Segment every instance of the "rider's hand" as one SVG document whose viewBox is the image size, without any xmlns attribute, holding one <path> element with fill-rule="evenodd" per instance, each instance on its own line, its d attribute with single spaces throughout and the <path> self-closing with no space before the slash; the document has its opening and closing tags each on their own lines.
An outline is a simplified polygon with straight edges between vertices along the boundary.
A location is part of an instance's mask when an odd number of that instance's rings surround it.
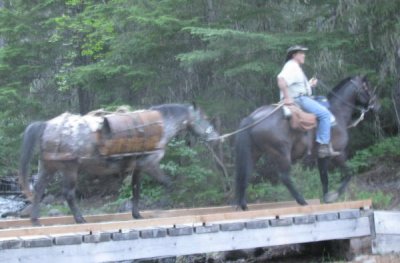
<svg viewBox="0 0 400 263">
<path fill-rule="evenodd" d="M 286 105 L 290 105 L 294 104 L 294 100 L 290 97 L 286 97 L 285 99 L 284 97 L 284 104 Z"/>
<path fill-rule="evenodd" d="M 310 86 L 312 87 L 316 87 L 318 82 L 318 79 L 314 77 L 310 79 L 309 82 Z"/>
</svg>

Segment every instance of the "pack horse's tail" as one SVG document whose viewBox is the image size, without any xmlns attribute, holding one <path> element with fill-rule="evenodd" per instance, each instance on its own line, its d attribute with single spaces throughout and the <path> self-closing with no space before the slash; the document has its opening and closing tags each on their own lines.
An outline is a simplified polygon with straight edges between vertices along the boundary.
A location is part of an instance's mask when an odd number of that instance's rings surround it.
<svg viewBox="0 0 400 263">
<path fill-rule="evenodd" d="M 28 199 L 31 199 L 32 193 L 29 187 L 28 178 L 30 163 L 31 159 L 32 159 L 36 144 L 37 144 L 46 126 L 46 122 L 34 122 L 27 127 L 24 132 L 21 149 L 21 154 L 19 168 L 19 179 L 23 193 L 27 196 Z"/>
</svg>

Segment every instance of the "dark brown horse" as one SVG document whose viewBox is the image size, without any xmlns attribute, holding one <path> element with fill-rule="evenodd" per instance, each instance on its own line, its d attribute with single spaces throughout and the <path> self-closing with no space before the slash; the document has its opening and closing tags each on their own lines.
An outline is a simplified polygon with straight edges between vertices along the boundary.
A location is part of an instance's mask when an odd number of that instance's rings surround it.
<svg viewBox="0 0 400 263">
<path fill-rule="evenodd" d="M 99 153 L 99 145 L 93 135 L 93 130 L 97 129 L 97 123 L 101 122 L 101 118 L 97 116 L 83 116 L 65 113 L 49 121 L 32 123 L 25 130 L 21 149 L 20 170 L 20 180 L 26 195 L 31 197 L 32 205 L 31 220 L 34 224 L 38 224 L 39 210 L 39 204 L 47 185 L 55 173 L 59 172 L 63 177 L 63 194 L 77 223 L 86 222 L 76 204 L 75 195 L 75 190 L 79 173 L 83 172 L 96 175 L 108 175 L 132 172 L 132 217 L 141 218 L 138 207 L 140 188 L 140 172 L 145 171 L 162 183 L 166 185 L 170 184 L 169 180 L 161 170 L 159 164 L 164 155 L 168 143 L 179 131 L 187 129 L 206 140 L 218 138 L 218 134 L 200 109 L 191 105 L 167 104 L 150 108 L 154 111 L 159 112 L 163 128 L 160 137 L 155 146 L 153 151 L 143 153 L 139 152 L 117 156 L 104 156 Z M 29 164 L 34 152 L 34 147 L 38 143 L 40 147 L 39 154 L 39 168 L 37 181 L 34 185 L 33 193 L 29 190 L 28 180 Z M 48 156 L 48 152 L 54 152 L 53 156 Z"/>
<path fill-rule="evenodd" d="M 264 154 L 268 155 L 268 160 L 276 164 L 280 179 L 297 202 L 302 205 L 307 204 L 304 198 L 297 190 L 290 177 L 290 169 L 292 162 L 305 156 L 311 144 L 309 134 L 291 129 L 288 121 L 284 116 L 282 109 L 276 110 L 276 106 L 271 105 L 259 108 L 241 121 L 240 129 L 245 129 L 237 135 L 235 143 L 236 151 L 236 197 L 237 205 L 243 210 L 247 209 L 246 192 L 249 177 L 257 160 Z M 332 127 L 331 139 L 334 151 L 340 151 L 341 155 L 331 159 L 335 165 L 340 167 L 343 179 L 337 192 L 328 192 L 328 166 L 329 158 L 318 158 L 318 164 L 325 202 L 333 202 L 343 193 L 352 175 L 345 163 L 346 159 L 345 149 L 349 140 L 348 127 L 352 120 L 352 113 L 359 110 L 363 113 L 371 109 L 377 109 L 376 95 L 371 90 L 365 77 L 356 76 L 344 79 L 329 93 L 328 98 L 330 109 L 336 119 L 337 124 Z M 316 156 L 315 142 L 313 148 L 313 156 Z"/>
</svg>

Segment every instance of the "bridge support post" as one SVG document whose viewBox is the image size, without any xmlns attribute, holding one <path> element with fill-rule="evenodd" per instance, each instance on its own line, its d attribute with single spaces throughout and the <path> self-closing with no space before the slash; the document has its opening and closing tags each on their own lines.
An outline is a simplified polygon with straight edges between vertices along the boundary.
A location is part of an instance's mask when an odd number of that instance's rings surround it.
<svg viewBox="0 0 400 263">
<path fill-rule="evenodd" d="M 365 236 L 367 237 L 362 237 L 349 239 L 339 240 L 328 241 L 329 243 L 329 249 L 331 254 L 340 259 L 348 260 L 353 260 L 356 256 L 363 255 L 370 255 L 372 252 L 371 244 L 372 246 L 372 240 L 371 236 Z"/>
</svg>

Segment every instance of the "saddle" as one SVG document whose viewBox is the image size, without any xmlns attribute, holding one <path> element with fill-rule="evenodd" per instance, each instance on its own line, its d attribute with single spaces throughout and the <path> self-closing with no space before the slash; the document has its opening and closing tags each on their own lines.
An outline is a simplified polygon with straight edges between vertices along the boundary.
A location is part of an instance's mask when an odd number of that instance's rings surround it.
<svg viewBox="0 0 400 263">
<path fill-rule="evenodd" d="M 315 115 L 304 111 L 298 106 L 298 105 L 295 104 L 291 105 L 287 105 L 283 106 L 284 115 L 289 118 L 290 127 L 295 130 L 304 131 L 302 132 L 308 131 L 316 127 L 317 125 L 317 119 Z"/>
</svg>

